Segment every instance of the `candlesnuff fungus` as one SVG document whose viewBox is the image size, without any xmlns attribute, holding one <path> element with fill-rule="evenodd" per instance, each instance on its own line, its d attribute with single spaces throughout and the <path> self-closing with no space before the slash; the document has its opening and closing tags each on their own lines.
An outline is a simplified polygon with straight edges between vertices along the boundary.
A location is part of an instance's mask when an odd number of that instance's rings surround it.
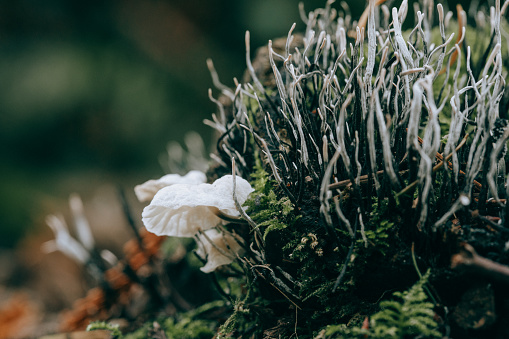
<svg viewBox="0 0 509 339">
<path fill-rule="evenodd" d="M 55 251 L 60 251 L 68 257 L 76 261 L 77 263 L 86 264 L 90 257 L 89 253 L 80 242 L 71 237 L 66 223 L 62 216 L 49 215 L 46 219 L 46 222 L 53 232 L 56 239 L 45 242 L 42 246 L 42 250 L 47 253 Z"/>
<path fill-rule="evenodd" d="M 184 176 L 177 174 L 169 174 L 165 175 L 159 179 L 155 180 L 149 180 L 142 184 L 135 186 L 134 190 L 137 197 L 140 202 L 146 202 L 152 200 L 157 192 L 162 188 L 176 184 L 200 184 L 206 182 L 206 176 L 202 171 L 192 170 Z"/>
<path fill-rule="evenodd" d="M 226 235 L 215 229 L 210 229 L 197 234 L 198 242 L 198 249 L 196 252 L 197 255 L 207 260 L 207 264 L 199 269 L 206 273 L 213 272 L 218 266 L 225 265 L 232 263 L 235 258 L 235 254 L 241 252 L 241 247 L 235 239 L 230 235 Z"/>
<path fill-rule="evenodd" d="M 233 176 L 225 175 L 211 184 L 204 183 L 196 185 L 188 184 L 177 184 L 163 188 L 157 193 L 151 203 L 143 210 L 142 219 L 147 230 L 158 235 L 181 237 L 192 237 L 200 231 L 210 229 L 221 223 L 222 219 L 218 217 L 218 213 L 234 218 L 239 216 L 233 197 Z M 238 201 L 242 205 L 253 190 L 250 184 L 243 178 L 237 177 L 237 187 L 236 192 Z"/>
<path fill-rule="evenodd" d="M 77 239 L 82 245 L 83 243 L 84 248 L 90 251 L 94 248 L 95 242 L 91 230 L 89 223 L 85 215 L 84 210 L 83 202 L 78 194 L 74 193 L 69 198 L 69 205 L 72 212 Z"/>
<path fill-rule="evenodd" d="M 56 238 L 43 243 L 41 248 L 43 252 L 48 253 L 59 251 L 79 264 L 86 266 L 95 278 L 99 278 L 99 271 L 94 259 L 94 253 L 97 253 L 107 265 L 113 266 L 118 262 L 118 258 L 112 252 L 107 249 L 102 249 L 98 253 L 90 225 L 85 215 L 83 203 L 79 195 L 74 193 L 69 197 L 69 204 L 73 221 L 71 229 L 62 215 L 48 215 L 46 218 L 46 223 L 52 230 Z M 71 236 L 72 231 L 76 235 L 76 239 Z"/>
</svg>

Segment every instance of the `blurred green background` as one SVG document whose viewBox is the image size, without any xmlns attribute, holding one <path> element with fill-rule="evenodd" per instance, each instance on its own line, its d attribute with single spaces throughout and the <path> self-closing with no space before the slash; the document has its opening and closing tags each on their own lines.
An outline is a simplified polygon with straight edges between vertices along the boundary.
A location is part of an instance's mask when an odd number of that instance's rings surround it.
<svg viewBox="0 0 509 339">
<path fill-rule="evenodd" d="M 297 31 L 304 29 L 298 11 L 298 2 L 293 0 L 185 0 L 100 0 L 79 1 L 57 0 L 0 0 L 0 247 L 11 247 L 36 224 L 43 224 L 44 215 L 55 211 L 53 201 L 65 202 L 70 193 L 90 194 L 96 186 L 106 183 L 119 184 L 131 193 L 133 185 L 164 174 L 158 160 L 170 140 L 181 141 L 188 130 L 196 130 L 210 143 L 212 130 L 201 123 L 215 111 L 215 106 L 208 100 L 207 91 L 212 84 L 206 65 L 206 58 L 212 58 L 223 83 L 232 86 L 234 77 L 241 78 L 245 67 L 244 32 L 250 29 L 252 49 L 266 44 L 268 39 L 285 36 L 293 22 L 298 22 Z M 366 4 L 362 1 L 348 1 L 354 15 L 359 16 Z M 304 0 L 306 11 L 324 6 L 326 0 Z"/>
<path fill-rule="evenodd" d="M 207 91 L 212 85 L 205 59 L 212 58 L 223 83 L 233 85 L 233 77 L 241 78 L 245 66 L 244 31 L 250 29 L 253 48 L 266 44 L 268 39 L 285 35 L 293 22 L 301 24 L 296 1 L 282 0 L 240 1 L 236 0 L 190 1 L 129 0 L 119 1 L 16 0 L 0 1 L 0 247 L 11 247 L 36 224 L 43 224 L 44 214 L 57 212 L 55 201 L 65 202 L 70 193 L 77 192 L 85 196 L 104 183 L 119 184 L 131 193 L 133 185 L 164 174 L 158 160 L 170 140 L 181 141 L 188 130 L 197 130 L 207 141 L 211 140 L 211 129 L 201 123 L 215 111 L 215 106 L 208 100 Z M 322 6 L 325 1 L 304 1 L 307 10 Z"/>
</svg>

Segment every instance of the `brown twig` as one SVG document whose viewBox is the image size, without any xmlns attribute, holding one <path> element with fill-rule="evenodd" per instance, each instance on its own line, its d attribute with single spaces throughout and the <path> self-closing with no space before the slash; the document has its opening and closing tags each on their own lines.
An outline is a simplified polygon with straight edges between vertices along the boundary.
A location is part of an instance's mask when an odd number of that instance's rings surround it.
<svg viewBox="0 0 509 339">
<path fill-rule="evenodd" d="M 444 160 L 444 158 L 442 154 L 437 152 L 435 156 L 437 160 L 441 161 L 442 163 Z M 474 180 L 474 186 L 480 191 L 482 187 L 482 186 L 478 181 Z M 447 161 L 448 165 L 448 167 L 451 171 L 453 168 L 453 164 L 449 161 Z M 418 136 L 418 143 L 422 145 L 423 140 Z M 462 175 L 466 175 L 464 171 L 460 170 L 459 169 L 459 173 Z"/>
<path fill-rule="evenodd" d="M 347 179 L 331 184 L 328 186 L 329 190 L 338 189 L 342 189 L 348 186 L 352 186 L 350 179 Z M 368 175 L 364 175 L 359 177 L 360 181 L 360 184 L 367 184 L 369 181 Z M 379 176 L 383 174 L 385 172 L 382 170 L 376 172 L 376 175 Z M 400 175 L 404 174 L 408 172 L 408 170 L 404 170 L 399 172 Z"/>
<path fill-rule="evenodd" d="M 473 210 L 475 211 L 471 211 L 471 213 L 472 217 L 478 219 L 482 222 L 489 225 L 492 228 L 500 232 L 509 232 L 509 229 L 502 226 L 496 223 L 492 220 L 485 216 L 480 215 L 478 210 Z"/>
<path fill-rule="evenodd" d="M 433 167 L 432 172 L 434 173 L 440 169 L 444 164 L 446 162 L 452 157 L 453 153 L 451 153 L 444 159 L 442 154 L 439 155 L 442 159 L 442 161 Z M 416 180 L 410 184 L 398 193 L 397 192 L 396 196 L 400 196 L 408 192 L 414 188 L 419 182 L 419 180 Z M 455 150 L 457 153 L 461 148 L 465 143 L 469 135 L 470 134 L 466 134 L 464 138 L 462 140 L 458 145 Z M 437 154 L 437 159 L 438 157 L 438 152 Z"/>
<path fill-rule="evenodd" d="M 467 243 L 464 243 L 460 252 L 452 256 L 451 261 L 451 268 L 460 268 L 462 267 L 480 275 L 487 276 L 502 283 L 509 283 L 509 267 L 498 263 L 478 255 L 473 247 Z"/>
</svg>

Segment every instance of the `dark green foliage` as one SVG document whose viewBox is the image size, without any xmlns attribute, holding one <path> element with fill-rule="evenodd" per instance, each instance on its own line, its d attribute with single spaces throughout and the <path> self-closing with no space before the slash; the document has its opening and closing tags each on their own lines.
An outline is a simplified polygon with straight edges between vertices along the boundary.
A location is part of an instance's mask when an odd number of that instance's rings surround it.
<svg viewBox="0 0 509 339">
<path fill-rule="evenodd" d="M 373 230 L 367 230 L 365 233 L 368 243 L 369 244 L 374 247 L 375 250 L 380 252 L 383 255 L 385 255 L 385 252 L 390 245 L 389 242 L 389 233 L 393 228 L 395 226 L 394 222 L 386 220 L 381 220 L 375 227 Z M 362 242 L 361 238 L 358 242 Z"/>
<path fill-rule="evenodd" d="M 372 316 L 374 336 L 385 337 L 404 338 L 410 335 L 422 335 L 428 337 L 441 337 L 441 334 L 436 330 L 437 324 L 433 318 L 434 314 L 432 303 L 426 302 L 427 297 L 424 291 L 423 287 L 427 282 L 430 272 L 428 271 L 425 276 L 409 290 L 404 292 L 395 292 L 393 296 L 400 300 L 384 301 L 379 304 L 383 310 Z"/>
<path fill-rule="evenodd" d="M 254 171 L 251 175 L 253 179 L 252 184 L 255 190 L 247 201 L 245 205 L 249 207 L 248 212 L 251 218 L 256 222 L 258 226 L 263 232 L 263 238 L 265 239 L 270 231 L 280 231 L 293 224 L 298 218 L 294 213 L 294 207 L 287 196 L 278 197 L 274 191 L 275 183 L 269 179 L 269 176 L 258 161 Z"/>
<path fill-rule="evenodd" d="M 202 339 L 212 338 L 216 332 L 219 325 L 218 321 L 210 318 L 209 314 L 221 311 L 225 308 L 225 301 L 215 301 L 203 305 L 196 309 L 188 312 L 178 314 L 174 317 L 161 318 L 156 321 L 157 329 L 153 321 L 149 321 L 136 331 L 119 337 L 125 339 L 142 339 L 151 337 L 154 332 L 161 331 L 165 334 L 167 339 L 193 339 L 197 338 Z"/>
<path fill-rule="evenodd" d="M 368 242 L 368 246 L 371 250 L 379 252 L 384 256 L 390 245 L 391 240 L 390 237 L 392 234 L 393 238 L 396 234 L 396 222 L 395 220 L 397 216 L 394 212 L 389 210 L 387 198 L 379 203 L 375 201 L 372 205 L 373 209 L 370 214 L 370 228 L 364 232 Z M 357 241 L 361 243 L 361 240 Z"/>
<path fill-rule="evenodd" d="M 168 339 L 195 339 L 193 338 L 201 339 L 205 339 L 213 337 L 215 333 L 215 328 L 216 324 L 209 321 L 202 320 L 198 320 L 184 319 L 177 321 L 172 318 L 168 318 L 163 324 L 164 329 Z"/>
<path fill-rule="evenodd" d="M 437 324 L 434 318 L 433 304 L 426 301 L 427 297 L 424 291 L 424 286 L 428 280 L 430 272 L 428 271 L 423 277 L 407 291 L 394 293 L 395 300 L 387 300 L 380 303 L 382 310 L 371 316 L 369 328 L 361 328 L 357 327 L 349 328 L 344 325 L 340 325 L 330 326 L 322 332 L 320 338 L 378 338 L 382 339 L 386 338 L 399 339 L 420 337 L 421 338 L 435 338 L 442 337 L 441 333 L 437 330 Z"/>
</svg>

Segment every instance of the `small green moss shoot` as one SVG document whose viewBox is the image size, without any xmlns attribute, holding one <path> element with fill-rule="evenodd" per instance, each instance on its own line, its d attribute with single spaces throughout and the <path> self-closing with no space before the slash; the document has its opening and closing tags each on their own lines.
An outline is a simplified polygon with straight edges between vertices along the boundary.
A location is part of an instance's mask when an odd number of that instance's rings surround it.
<svg viewBox="0 0 509 339">
<path fill-rule="evenodd" d="M 291 202 L 288 197 L 278 197 L 274 190 L 275 182 L 269 179 L 269 175 L 258 161 L 252 174 L 252 184 L 255 190 L 245 204 L 249 209 L 250 217 L 256 222 L 258 227 L 262 230 L 264 239 L 267 237 L 268 233 L 275 231 L 280 231 L 294 224 L 299 217 L 294 212 L 295 207 Z"/>
<path fill-rule="evenodd" d="M 86 331 L 105 330 L 110 331 L 111 333 L 112 338 L 116 339 L 120 339 L 123 338 L 122 332 L 120 331 L 119 326 L 118 324 L 112 324 L 107 322 L 101 321 L 97 321 L 91 323 L 87 326 Z"/>
<path fill-rule="evenodd" d="M 220 325 L 216 319 L 210 319 L 206 315 L 227 307 L 224 300 L 217 300 L 203 305 L 191 311 L 183 313 L 179 313 L 174 317 L 160 317 L 155 320 L 160 326 L 160 330 L 162 330 L 168 339 L 196 339 L 194 338 L 205 339 L 212 338 Z M 151 333 L 154 329 L 154 321 L 148 321 L 137 330 L 131 333 L 118 337 L 124 339 L 142 339 L 149 338 Z"/>
</svg>

